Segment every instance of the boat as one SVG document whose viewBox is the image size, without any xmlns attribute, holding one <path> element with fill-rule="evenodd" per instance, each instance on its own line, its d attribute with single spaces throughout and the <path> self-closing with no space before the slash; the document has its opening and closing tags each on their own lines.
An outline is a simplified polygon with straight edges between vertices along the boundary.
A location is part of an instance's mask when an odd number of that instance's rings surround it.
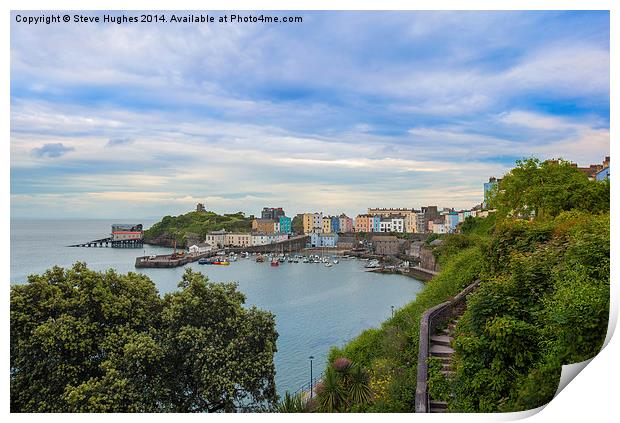
<svg viewBox="0 0 620 423">
<path fill-rule="evenodd" d="M 329 262 L 325 262 L 325 267 L 332 267 L 333 265 L 333 264 Z"/>
<path fill-rule="evenodd" d="M 211 259 L 207 258 L 202 258 L 198 260 L 198 264 L 203 265 L 207 264 L 211 264 Z"/>
<path fill-rule="evenodd" d="M 272 258 L 271 264 L 270 262 L 271 266 L 276 267 L 280 265 L 278 264 L 280 264 L 278 260 L 274 258 L 273 260 Z"/>
<path fill-rule="evenodd" d="M 303 263 L 309 263 L 309 261 L 308 257 L 304 257 L 302 260 Z"/>
<path fill-rule="evenodd" d="M 226 265 L 224 266 L 230 265 L 230 262 L 227 260 L 217 260 L 219 261 L 214 261 L 210 264 L 217 265 Z"/>
<path fill-rule="evenodd" d="M 259 263 L 261 263 L 265 261 L 264 257 L 262 255 L 258 255 L 256 258 L 256 262 Z"/>
<path fill-rule="evenodd" d="M 379 261 L 377 260 L 371 260 L 364 266 L 367 268 L 376 268 L 380 267 Z"/>
<path fill-rule="evenodd" d="M 340 262 L 336 259 L 334 259 L 333 262 L 333 264 L 337 264 Z"/>
</svg>

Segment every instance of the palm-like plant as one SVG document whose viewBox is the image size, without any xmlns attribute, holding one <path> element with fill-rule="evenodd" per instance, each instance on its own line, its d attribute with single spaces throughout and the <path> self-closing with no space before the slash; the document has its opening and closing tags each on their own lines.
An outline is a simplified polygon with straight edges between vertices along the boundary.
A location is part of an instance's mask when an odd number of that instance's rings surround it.
<svg viewBox="0 0 620 423">
<path fill-rule="evenodd" d="M 287 390 L 284 400 L 277 405 L 276 411 L 282 413 L 298 413 L 306 411 L 302 399 L 300 395 L 291 395 Z"/>
<path fill-rule="evenodd" d="M 341 411 L 342 408 L 346 407 L 346 391 L 342 385 L 340 376 L 330 365 L 325 372 L 323 379 L 321 391 L 318 398 L 319 410 L 323 412 L 332 412 Z"/>
<path fill-rule="evenodd" d="M 349 403 L 353 405 L 366 405 L 371 403 L 372 399 L 372 393 L 370 387 L 370 376 L 358 365 L 353 365 L 348 374 L 349 384 L 348 395 Z"/>
</svg>

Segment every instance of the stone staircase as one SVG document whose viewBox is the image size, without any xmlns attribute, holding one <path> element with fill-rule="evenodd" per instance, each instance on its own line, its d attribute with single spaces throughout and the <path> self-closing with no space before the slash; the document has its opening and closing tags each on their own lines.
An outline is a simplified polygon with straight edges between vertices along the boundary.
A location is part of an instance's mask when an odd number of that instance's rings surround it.
<svg viewBox="0 0 620 423">
<path fill-rule="evenodd" d="M 477 288 L 480 280 L 476 280 L 451 299 L 426 310 L 423 314 L 420 321 L 416 392 L 415 401 L 415 413 L 447 412 L 447 403 L 431 398 L 428 391 L 428 366 L 427 361 L 430 357 L 437 358 L 442 364 L 442 373 L 448 377 L 455 375 L 451 363 L 454 352 L 452 345 L 454 329 L 459 319 L 465 312 L 467 296 Z"/>
<path fill-rule="evenodd" d="M 457 321 L 456 319 L 450 322 L 447 327 L 441 330 L 437 334 L 430 336 L 430 347 L 429 352 L 431 357 L 438 358 L 442 364 L 442 369 L 440 372 L 447 377 L 453 376 L 454 372 L 452 368 L 451 361 L 452 356 L 455 352 L 451 345 L 453 339 L 452 335 Z M 430 412 L 434 413 L 447 412 L 447 402 L 430 399 Z"/>
</svg>

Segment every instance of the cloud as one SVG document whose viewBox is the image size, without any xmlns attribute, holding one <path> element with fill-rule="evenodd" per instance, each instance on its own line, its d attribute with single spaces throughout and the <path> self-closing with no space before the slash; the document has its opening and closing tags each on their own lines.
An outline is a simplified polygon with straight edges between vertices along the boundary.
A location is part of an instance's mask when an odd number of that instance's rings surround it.
<svg viewBox="0 0 620 423">
<path fill-rule="evenodd" d="M 134 140 L 130 138 L 112 138 L 107 142 L 106 147 L 110 147 L 121 146 L 130 144 L 134 142 Z"/>
<path fill-rule="evenodd" d="M 57 158 L 62 156 L 71 151 L 76 150 L 72 147 L 65 146 L 61 143 L 46 143 L 41 147 L 32 149 L 32 155 L 38 158 Z"/>
<path fill-rule="evenodd" d="M 168 214 L 187 210 L 193 202 L 207 202 L 212 210 L 257 212 L 265 205 L 283 205 L 291 213 L 324 208 L 325 212 L 357 214 L 370 205 L 418 207 L 430 203 L 465 208 L 481 201 L 482 183 L 490 176 L 499 176 L 511 166 L 511 160 L 525 156 L 562 157 L 588 165 L 609 153 L 609 12 L 302 12 L 305 24 L 293 26 L 235 25 L 170 26 L 90 25 L 87 30 L 78 26 L 11 26 L 11 203 L 18 216 L 31 211 L 29 204 L 48 204 L 51 215 L 74 213 L 103 216 L 111 211 L 136 216 Z"/>
</svg>

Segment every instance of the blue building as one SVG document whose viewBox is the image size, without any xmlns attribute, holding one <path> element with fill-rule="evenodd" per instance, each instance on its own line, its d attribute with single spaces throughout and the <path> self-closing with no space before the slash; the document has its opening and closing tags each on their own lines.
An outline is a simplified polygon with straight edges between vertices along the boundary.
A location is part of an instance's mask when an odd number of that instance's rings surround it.
<svg viewBox="0 0 620 423">
<path fill-rule="evenodd" d="M 312 233 L 310 236 L 310 246 L 315 247 L 323 248 L 321 247 L 331 248 L 337 246 L 338 239 L 338 235 L 335 233 L 320 234 L 318 233 Z"/>
<path fill-rule="evenodd" d="M 451 212 L 450 212 L 444 216 L 445 220 L 445 224 L 447 228 L 448 232 L 452 233 L 455 231 L 459 221 L 458 213 L 453 211 Z"/>
<path fill-rule="evenodd" d="M 599 171 L 596 175 L 596 179 L 597 181 L 601 181 L 609 178 L 610 176 L 610 170 L 609 166 Z"/>
<path fill-rule="evenodd" d="M 372 229 L 369 231 L 374 232 L 381 232 L 381 216 L 377 215 L 374 215 L 372 219 Z"/>
<path fill-rule="evenodd" d="M 484 184 L 484 193 L 483 208 L 486 209 L 490 206 L 489 205 L 490 195 L 492 191 L 498 184 L 501 180 L 494 177 L 490 177 L 489 182 L 485 183 Z"/>
<path fill-rule="evenodd" d="M 332 216 L 331 219 L 331 228 L 332 232 L 336 233 L 341 232 L 340 227 L 340 220 L 338 216 Z"/>
<path fill-rule="evenodd" d="M 292 232 L 292 220 L 290 217 L 284 216 L 279 216 L 280 233 L 284 233 L 289 234 Z"/>
</svg>

